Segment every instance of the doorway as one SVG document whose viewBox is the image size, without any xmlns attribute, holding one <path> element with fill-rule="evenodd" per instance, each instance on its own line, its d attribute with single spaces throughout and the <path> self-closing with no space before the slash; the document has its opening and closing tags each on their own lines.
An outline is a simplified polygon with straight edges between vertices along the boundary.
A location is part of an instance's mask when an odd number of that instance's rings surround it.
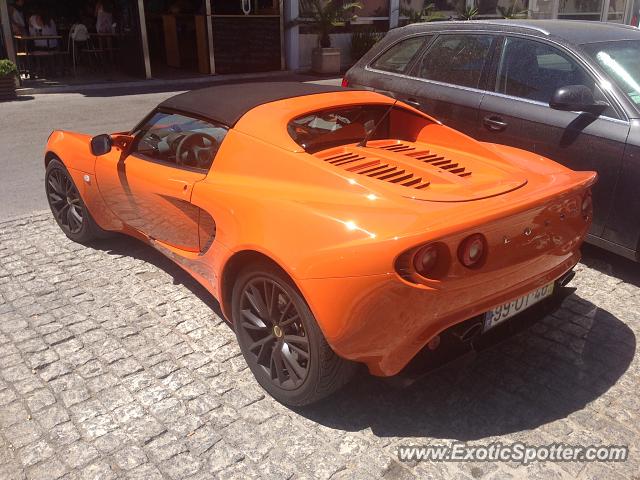
<svg viewBox="0 0 640 480">
<path fill-rule="evenodd" d="M 209 55 L 209 44 L 207 24 L 207 12 L 205 0 L 144 0 L 144 6 L 152 76 L 158 78 L 173 78 L 198 74 L 211 74 Z"/>
</svg>

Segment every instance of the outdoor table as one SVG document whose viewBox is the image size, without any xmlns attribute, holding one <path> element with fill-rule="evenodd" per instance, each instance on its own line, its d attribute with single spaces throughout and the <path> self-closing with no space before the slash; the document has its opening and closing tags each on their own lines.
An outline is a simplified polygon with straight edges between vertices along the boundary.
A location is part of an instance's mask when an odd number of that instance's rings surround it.
<svg viewBox="0 0 640 480">
<path fill-rule="evenodd" d="M 25 58 L 26 67 L 25 70 L 28 70 L 31 74 L 31 60 L 35 58 L 50 57 L 56 56 L 63 53 L 60 49 L 63 37 L 60 35 L 13 35 L 18 47 L 22 44 L 22 48 L 15 49 L 18 50 L 16 54 L 18 58 Z M 46 40 L 49 47 L 49 40 L 57 40 L 58 42 L 54 50 L 38 50 L 42 47 L 36 47 L 30 48 L 30 41 L 41 41 Z"/>
<path fill-rule="evenodd" d="M 104 32 L 106 33 L 89 33 L 91 39 L 97 39 L 98 46 L 98 50 L 108 52 L 110 62 L 113 64 L 114 62 L 114 56 L 113 52 L 118 50 L 120 46 L 116 47 L 113 46 L 113 40 L 119 38 L 121 35 L 118 33 Z"/>
<path fill-rule="evenodd" d="M 14 35 L 14 39 L 20 42 L 20 41 L 24 42 L 25 46 L 25 52 L 29 53 L 28 52 L 28 41 L 47 40 L 57 40 L 59 41 L 58 45 L 60 45 L 62 40 L 62 35 Z M 46 43 L 49 45 L 49 42 Z"/>
</svg>

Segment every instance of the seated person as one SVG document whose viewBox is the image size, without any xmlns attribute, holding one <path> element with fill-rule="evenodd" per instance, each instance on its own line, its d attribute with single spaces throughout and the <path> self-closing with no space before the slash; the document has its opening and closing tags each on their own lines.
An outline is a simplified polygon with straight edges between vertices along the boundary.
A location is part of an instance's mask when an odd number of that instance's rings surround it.
<svg viewBox="0 0 640 480">
<path fill-rule="evenodd" d="M 29 34 L 32 36 L 53 36 L 58 35 L 56 25 L 53 19 L 43 10 L 32 15 L 29 19 Z M 54 39 L 45 39 L 41 40 L 34 40 L 35 47 L 39 49 L 56 49 L 58 46 L 58 40 Z"/>
<path fill-rule="evenodd" d="M 16 0 L 9 8 L 9 14 L 11 26 L 12 31 L 14 35 L 26 35 L 28 32 L 26 25 L 23 9 L 26 0 Z"/>
<path fill-rule="evenodd" d="M 112 33 L 113 17 L 113 11 L 110 2 L 106 1 L 100 1 L 96 3 L 95 11 L 96 23 L 96 33 Z"/>
</svg>

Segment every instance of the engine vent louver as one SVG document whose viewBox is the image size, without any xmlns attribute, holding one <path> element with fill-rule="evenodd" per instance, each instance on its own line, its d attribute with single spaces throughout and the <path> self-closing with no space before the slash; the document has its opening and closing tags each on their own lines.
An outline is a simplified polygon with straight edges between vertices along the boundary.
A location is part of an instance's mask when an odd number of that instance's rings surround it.
<svg viewBox="0 0 640 480">
<path fill-rule="evenodd" d="M 439 169 L 447 171 L 460 177 L 466 177 L 471 175 L 472 171 L 467 171 L 465 167 L 436 153 L 433 153 L 428 150 L 416 150 L 416 148 L 412 146 L 400 143 L 394 143 L 376 147 L 384 150 L 402 154 L 439 168 Z"/>
<path fill-rule="evenodd" d="M 527 178 L 522 170 L 511 166 L 489 149 L 485 150 L 479 145 L 467 152 L 463 145 L 448 147 L 446 143 L 434 143 L 386 138 L 369 140 L 364 146 L 352 143 L 330 147 L 313 153 L 315 163 L 329 176 L 338 178 L 337 185 L 347 192 L 359 195 L 364 191 L 378 191 L 382 194 L 420 201 L 441 202 L 465 202 L 498 196 L 518 189 L 527 184 Z M 371 200 L 379 196 L 366 193 L 366 198 Z"/>
<path fill-rule="evenodd" d="M 470 176 L 471 172 L 458 161 L 451 160 L 443 155 L 431 151 L 424 145 L 382 140 L 380 141 L 371 141 L 366 148 L 339 148 L 317 154 L 323 161 L 346 171 L 415 190 L 421 190 L 439 183 L 460 182 L 456 177 L 449 177 L 449 174 L 464 178 Z M 380 151 L 379 155 L 374 154 L 376 149 Z"/>
<path fill-rule="evenodd" d="M 333 155 L 324 159 L 324 161 L 333 165 L 341 167 L 348 171 L 373 178 L 402 186 L 420 190 L 428 186 L 430 182 L 401 167 L 393 165 L 380 159 L 372 159 L 350 152 L 346 152 L 337 155 Z"/>
</svg>

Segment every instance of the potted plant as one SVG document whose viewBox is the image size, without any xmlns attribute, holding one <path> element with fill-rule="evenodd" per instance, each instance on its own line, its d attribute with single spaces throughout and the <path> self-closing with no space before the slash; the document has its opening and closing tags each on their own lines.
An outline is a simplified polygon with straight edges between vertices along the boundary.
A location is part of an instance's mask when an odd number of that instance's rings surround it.
<svg viewBox="0 0 640 480">
<path fill-rule="evenodd" d="M 466 5 L 458 10 L 458 20 L 474 20 L 477 15 L 478 15 L 479 11 L 474 1 L 474 5 Z"/>
<path fill-rule="evenodd" d="M 448 18 L 441 12 L 437 11 L 435 3 L 431 2 L 427 3 L 427 0 L 423 1 L 422 9 L 415 9 L 411 8 L 412 4 L 411 0 L 404 0 L 404 3 L 408 6 L 401 6 L 399 12 L 404 17 L 406 17 L 406 23 L 408 24 L 447 20 Z"/>
<path fill-rule="evenodd" d="M 16 79 L 18 71 L 16 65 L 12 62 L 6 59 L 0 59 L 0 100 L 12 99 L 16 97 Z"/>
<path fill-rule="evenodd" d="M 353 10 L 362 7 L 359 2 L 339 3 L 335 0 L 301 0 L 301 15 L 304 24 L 308 25 L 310 29 L 318 33 L 319 41 L 318 47 L 312 50 L 312 70 L 317 73 L 326 74 L 340 73 L 340 49 L 331 47 L 331 41 L 330 34 L 336 27 L 345 25 L 346 21 L 355 18 Z"/>
</svg>

